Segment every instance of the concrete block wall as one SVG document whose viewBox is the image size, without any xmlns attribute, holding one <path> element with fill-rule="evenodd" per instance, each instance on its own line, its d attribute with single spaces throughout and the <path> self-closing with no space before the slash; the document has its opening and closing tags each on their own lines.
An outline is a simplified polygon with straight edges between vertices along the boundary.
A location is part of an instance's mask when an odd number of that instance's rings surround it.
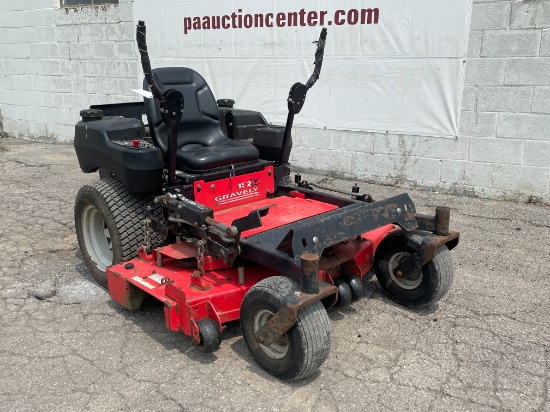
<svg viewBox="0 0 550 412">
<path fill-rule="evenodd" d="M 297 128 L 294 134 L 294 148 L 291 159 L 295 166 L 340 177 L 411 187 L 420 187 L 476 196 L 522 200 L 550 200 L 550 0 L 474 0 L 468 55 L 466 59 L 466 83 L 463 99 L 460 134 L 456 139 L 372 133 L 364 133 Z M 62 9 L 58 0 L 0 1 L 0 131 L 38 140 L 71 141 L 79 110 L 92 104 L 111 103 L 137 100 L 129 89 L 137 87 L 137 52 L 133 43 L 132 0 L 121 0 L 118 6 Z"/>
<path fill-rule="evenodd" d="M 318 171 L 340 177 L 411 187 L 421 187 L 460 194 L 525 201 L 541 200 L 550 201 L 550 0 L 474 0 L 468 53 L 466 60 L 465 86 L 460 125 L 460 134 L 456 139 L 371 133 L 360 133 L 324 130 L 296 129 L 291 161 L 303 169 Z"/>
<path fill-rule="evenodd" d="M 111 6 L 72 8 L 59 8 L 60 0 L 26 0 L 8 1 L 0 1 L 0 112 L 4 131 L 13 135 L 43 141 L 71 141 L 74 135 L 74 124 L 79 118 L 79 111 L 89 105 L 132 101 L 136 99 L 129 89 L 137 87 L 137 55 L 133 40 L 132 0 L 121 0 L 119 5 Z"/>
</svg>

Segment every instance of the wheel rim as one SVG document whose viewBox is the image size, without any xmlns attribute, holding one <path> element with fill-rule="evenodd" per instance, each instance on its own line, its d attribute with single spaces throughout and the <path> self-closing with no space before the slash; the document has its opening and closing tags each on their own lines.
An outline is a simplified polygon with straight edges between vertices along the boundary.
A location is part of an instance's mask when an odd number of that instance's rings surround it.
<svg viewBox="0 0 550 412">
<path fill-rule="evenodd" d="M 394 275 L 394 271 L 396 267 L 400 264 L 402 260 L 410 255 L 405 252 L 400 252 L 393 255 L 389 260 L 388 265 L 388 269 L 389 275 L 392 281 L 400 287 L 404 289 L 410 290 L 414 289 L 418 287 L 422 281 L 422 269 L 420 268 L 414 273 L 418 275 L 416 279 L 411 279 L 401 278 Z"/>
<path fill-rule="evenodd" d="M 289 348 L 289 343 L 287 334 L 285 333 L 284 335 L 271 345 L 267 346 L 259 344 L 264 353 L 273 359 L 281 359 L 285 357 L 288 352 Z M 256 313 L 254 320 L 254 334 L 274 315 L 271 311 L 265 310 L 261 310 Z"/>
<path fill-rule="evenodd" d="M 95 207 L 91 205 L 87 205 L 83 210 L 82 215 L 82 228 L 83 238 L 87 252 L 92 260 L 101 271 L 105 271 L 107 266 L 111 265 L 113 258 L 112 241 L 110 233 L 104 218 L 100 211 Z"/>
</svg>

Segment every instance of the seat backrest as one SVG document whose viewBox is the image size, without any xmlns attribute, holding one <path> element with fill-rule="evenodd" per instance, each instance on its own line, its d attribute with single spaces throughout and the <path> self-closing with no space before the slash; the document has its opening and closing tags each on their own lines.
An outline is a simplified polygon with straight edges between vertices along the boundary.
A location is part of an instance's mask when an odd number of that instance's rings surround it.
<svg viewBox="0 0 550 412">
<path fill-rule="evenodd" d="M 227 138 L 220 128 L 218 107 L 215 99 L 208 85 L 202 76 L 192 69 L 180 67 L 170 67 L 168 68 L 159 68 L 152 71 L 152 75 L 162 92 L 168 89 L 175 89 L 181 92 L 184 98 L 184 110 L 178 134 L 178 148 L 184 150 L 189 148 L 205 146 L 215 146 L 223 143 Z M 151 134 L 155 143 L 164 153 L 168 150 L 168 137 L 167 128 L 162 119 L 159 102 L 154 99 L 145 98 L 145 109 L 148 119 Z M 144 90 L 150 90 L 147 83 L 144 79 Z"/>
</svg>

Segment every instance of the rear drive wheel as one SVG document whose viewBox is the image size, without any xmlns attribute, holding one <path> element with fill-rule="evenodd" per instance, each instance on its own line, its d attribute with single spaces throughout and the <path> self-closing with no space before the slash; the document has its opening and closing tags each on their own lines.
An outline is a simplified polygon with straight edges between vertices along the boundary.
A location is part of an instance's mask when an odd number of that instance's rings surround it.
<svg viewBox="0 0 550 412">
<path fill-rule="evenodd" d="M 145 218 L 145 206 L 153 206 L 153 197 L 148 197 L 139 199 L 129 194 L 121 182 L 113 178 L 99 180 L 91 184 L 83 186 L 77 194 L 75 204 L 75 224 L 78 242 L 85 262 L 92 275 L 100 285 L 107 287 L 106 268 L 110 265 L 122 262 L 136 257 L 139 246 L 144 243 L 145 235 L 143 222 Z M 165 240 L 161 235 L 151 231 L 151 241 L 152 247 L 162 246 Z M 157 208 L 157 213 L 161 212 Z"/>
<path fill-rule="evenodd" d="M 279 340 L 268 347 L 258 343 L 254 335 L 283 305 L 284 297 L 293 291 L 291 279 L 280 276 L 275 276 L 263 280 L 259 282 L 246 293 L 241 308 L 241 325 L 243 332 L 243 336 L 249 350 L 258 364 L 269 373 L 280 379 L 288 381 L 303 379 L 315 372 L 327 358 L 330 350 L 331 340 L 329 319 L 325 309 L 320 301 L 314 303 L 299 311 L 297 321 Z"/>
<path fill-rule="evenodd" d="M 383 243 L 379 247 L 375 264 L 375 270 L 379 283 L 384 290 L 394 301 L 407 306 L 428 306 L 440 300 L 449 290 L 452 284 L 454 273 L 451 255 L 446 245 L 439 246 L 432 260 L 407 279 L 395 276 L 393 272 L 400 262 L 414 251 L 414 245 L 420 243 L 422 237 L 418 235 L 410 235 L 408 241 L 404 236 L 394 237 Z"/>
</svg>

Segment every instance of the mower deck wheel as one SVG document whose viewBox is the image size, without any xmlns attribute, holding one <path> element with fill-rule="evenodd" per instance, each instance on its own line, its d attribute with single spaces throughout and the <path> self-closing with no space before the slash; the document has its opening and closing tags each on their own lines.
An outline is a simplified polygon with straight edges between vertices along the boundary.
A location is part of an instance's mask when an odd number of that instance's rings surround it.
<svg viewBox="0 0 550 412">
<path fill-rule="evenodd" d="M 98 180 L 82 187 L 77 194 L 75 204 L 75 224 L 78 242 L 85 262 L 92 275 L 100 285 L 107 287 L 106 267 L 111 265 L 122 262 L 136 257 L 139 246 L 143 244 L 145 239 L 144 222 L 146 206 L 153 205 L 152 197 L 140 198 L 131 195 L 120 181 L 114 178 Z M 150 235 L 152 247 L 158 247 L 164 244 L 165 239 L 154 231 Z M 154 210 L 159 214 L 161 209 Z"/>
<path fill-rule="evenodd" d="M 197 325 L 199 329 L 200 337 L 201 341 L 200 346 L 204 353 L 208 353 L 213 352 L 219 348 L 221 343 L 222 338 L 220 329 L 217 323 L 213 320 L 209 318 L 205 318 L 197 322 Z"/>
<path fill-rule="evenodd" d="M 350 274 L 343 277 L 343 278 L 350 287 L 352 295 L 352 299 L 350 300 L 354 301 L 358 300 L 363 297 L 363 285 L 361 279 L 356 275 L 354 275 Z"/>
<path fill-rule="evenodd" d="M 334 306 L 341 308 L 345 308 L 349 306 L 352 300 L 353 295 L 352 290 L 349 284 L 342 278 L 339 277 L 334 279 L 334 284 L 338 290 L 338 295 L 337 300 Z"/>
<path fill-rule="evenodd" d="M 407 237 L 395 237 L 380 245 L 378 249 L 375 264 L 375 271 L 380 285 L 387 295 L 395 301 L 406 306 L 428 306 L 440 300 L 450 289 L 454 276 L 454 272 L 451 254 L 446 245 L 442 245 L 437 249 L 433 260 L 426 264 L 409 278 L 401 278 L 394 275 L 394 270 L 405 257 L 412 253 L 414 244 L 420 244 L 422 236 L 414 234 Z"/>
<path fill-rule="evenodd" d="M 296 323 L 277 341 L 268 347 L 258 343 L 254 335 L 283 305 L 285 296 L 292 292 L 292 282 L 289 278 L 281 276 L 273 276 L 260 281 L 247 292 L 241 305 L 241 325 L 243 336 L 249 350 L 258 364 L 269 373 L 278 378 L 287 381 L 292 381 L 306 378 L 315 372 L 327 358 L 330 350 L 331 342 L 330 325 L 328 316 L 322 303 L 318 301 L 306 307 L 299 311 Z"/>
</svg>

